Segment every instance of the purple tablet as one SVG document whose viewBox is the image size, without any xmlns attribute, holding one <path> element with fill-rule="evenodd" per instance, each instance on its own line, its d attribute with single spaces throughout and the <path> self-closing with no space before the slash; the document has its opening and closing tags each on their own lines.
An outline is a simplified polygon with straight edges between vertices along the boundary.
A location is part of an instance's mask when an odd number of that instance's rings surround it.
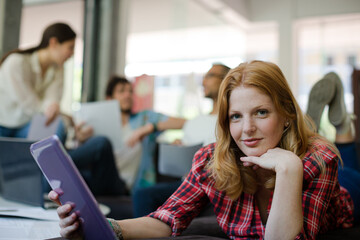
<svg viewBox="0 0 360 240">
<path fill-rule="evenodd" d="M 99 209 L 96 201 L 72 160 L 65 150 L 63 146 L 56 135 L 50 137 L 37 142 L 30 146 L 30 150 L 39 167 L 53 190 L 61 189 L 64 193 L 59 197 L 62 204 L 69 202 L 75 203 L 75 207 L 73 210 L 79 214 L 81 220 L 84 239 L 117 239 L 109 224 Z"/>
</svg>

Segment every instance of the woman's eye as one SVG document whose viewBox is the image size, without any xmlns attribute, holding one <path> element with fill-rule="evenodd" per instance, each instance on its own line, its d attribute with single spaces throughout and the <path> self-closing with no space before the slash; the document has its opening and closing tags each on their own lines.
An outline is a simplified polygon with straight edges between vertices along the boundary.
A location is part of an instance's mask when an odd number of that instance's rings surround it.
<svg viewBox="0 0 360 240">
<path fill-rule="evenodd" d="M 258 110 L 257 113 L 258 116 L 263 117 L 267 115 L 268 113 L 268 111 L 266 110 Z"/>
<path fill-rule="evenodd" d="M 236 120 L 240 118 L 240 115 L 238 114 L 231 114 L 230 117 L 231 120 Z"/>
</svg>

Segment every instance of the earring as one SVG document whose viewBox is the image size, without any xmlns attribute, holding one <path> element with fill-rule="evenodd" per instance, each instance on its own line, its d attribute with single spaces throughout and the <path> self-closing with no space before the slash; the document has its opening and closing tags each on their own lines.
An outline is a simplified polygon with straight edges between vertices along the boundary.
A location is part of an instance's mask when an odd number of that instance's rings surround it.
<svg viewBox="0 0 360 240">
<path fill-rule="evenodd" d="M 289 129 L 290 123 L 291 122 L 287 121 L 286 120 L 284 129 L 283 134 Z"/>
</svg>

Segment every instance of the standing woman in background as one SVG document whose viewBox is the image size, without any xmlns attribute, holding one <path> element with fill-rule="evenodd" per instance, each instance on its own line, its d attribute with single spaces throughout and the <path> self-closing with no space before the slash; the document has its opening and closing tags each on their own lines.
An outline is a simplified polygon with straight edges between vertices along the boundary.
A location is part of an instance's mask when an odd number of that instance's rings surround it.
<svg viewBox="0 0 360 240">
<path fill-rule="evenodd" d="M 7 137 L 27 137 L 28 130 L 31 120 L 35 113 L 43 112 L 49 124 L 56 118 L 60 111 L 60 102 L 63 90 L 63 68 L 64 62 L 72 56 L 74 52 L 76 34 L 67 24 L 61 23 L 56 23 L 47 27 L 43 33 L 42 40 L 38 46 L 24 50 L 14 50 L 4 56 L 0 63 L 0 136 Z"/>
</svg>

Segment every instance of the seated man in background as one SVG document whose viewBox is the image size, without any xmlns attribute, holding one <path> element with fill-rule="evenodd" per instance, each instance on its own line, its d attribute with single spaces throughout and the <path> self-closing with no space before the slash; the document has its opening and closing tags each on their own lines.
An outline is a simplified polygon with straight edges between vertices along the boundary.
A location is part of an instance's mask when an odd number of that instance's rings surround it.
<svg viewBox="0 0 360 240">
<path fill-rule="evenodd" d="M 213 108 L 209 115 L 201 115 L 193 119 L 186 121 L 183 127 L 184 135 L 183 140 L 176 140 L 173 144 L 180 144 L 191 145 L 200 143 L 204 146 L 216 141 L 215 132 L 215 127 L 217 119 L 217 114 L 218 108 L 217 103 L 218 91 L 222 81 L 230 69 L 230 68 L 222 64 L 213 64 L 210 70 L 205 74 L 202 85 L 203 83 L 204 96 L 213 100 Z M 159 183 L 151 187 L 137 189 L 134 193 L 133 197 L 134 215 L 136 217 L 144 216 L 154 211 L 165 202 L 165 201 L 180 185 L 182 181 L 176 181 L 174 182 L 167 182 Z"/>
<path fill-rule="evenodd" d="M 134 186 L 136 178 L 138 184 L 150 185 L 154 181 L 155 171 L 153 164 L 153 155 L 156 146 L 155 139 L 159 132 L 168 129 L 180 129 L 183 125 L 186 119 L 169 117 L 162 114 L 148 110 L 137 113 L 131 113 L 133 95 L 131 83 L 126 79 L 122 77 L 112 76 L 109 81 L 106 90 L 106 96 L 107 100 L 118 100 L 121 113 L 121 128 L 123 146 L 120 150 L 114 151 L 110 142 L 106 137 L 100 136 L 93 136 L 93 128 L 84 122 L 79 123 L 75 127 L 75 138 L 79 146 L 73 149 L 67 150 L 77 166 L 80 170 L 90 170 L 89 176 L 83 175 L 94 195 L 121 195 L 128 194 Z M 66 121 L 68 126 L 75 126 L 71 118 Z M 62 132 L 65 133 L 60 137 L 64 143 L 66 138 L 65 131 Z"/>
<path fill-rule="evenodd" d="M 63 115 L 62 119 L 64 124 L 61 124 L 57 134 L 66 147 L 67 151 L 82 175 L 90 189 L 95 196 L 114 196 L 127 195 L 128 193 L 125 182 L 120 178 L 116 169 L 114 152 L 111 143 L 108 138 L 101 136 L 93 136 L 93 130 L 91 126 L 85 126 L 85 122 L 75 125 L 71 117 Z M 74 128 L 75 137 L 74 135 L 75 146 L 66 146 L 66 142 L 68 130 Z"/>
<path fill-rule="evenodd" d="M 156 137 L 163 131 L 169 129 L 181 129 L 186 121 L 184 118 L 169 117 L 163 114 L 148 110 L 135 113 L 131 111 L 133 104 L 133 91 L 132 84 L 126 79 L 122 77 L 113 76 L 108 83 L 106 90 L 106 98 L 109 100 L 117 100 L 119 103 L 121 114 L 122 138 L 125 143 L 121 149 L 116 152 L 116 165 L 121 177 L 125 181 L 127 186 L 130 190 L 138 188 L 152 186 L 155 182 L 155 166 L 153 161 L 156 147 Z"/>
</svg>

